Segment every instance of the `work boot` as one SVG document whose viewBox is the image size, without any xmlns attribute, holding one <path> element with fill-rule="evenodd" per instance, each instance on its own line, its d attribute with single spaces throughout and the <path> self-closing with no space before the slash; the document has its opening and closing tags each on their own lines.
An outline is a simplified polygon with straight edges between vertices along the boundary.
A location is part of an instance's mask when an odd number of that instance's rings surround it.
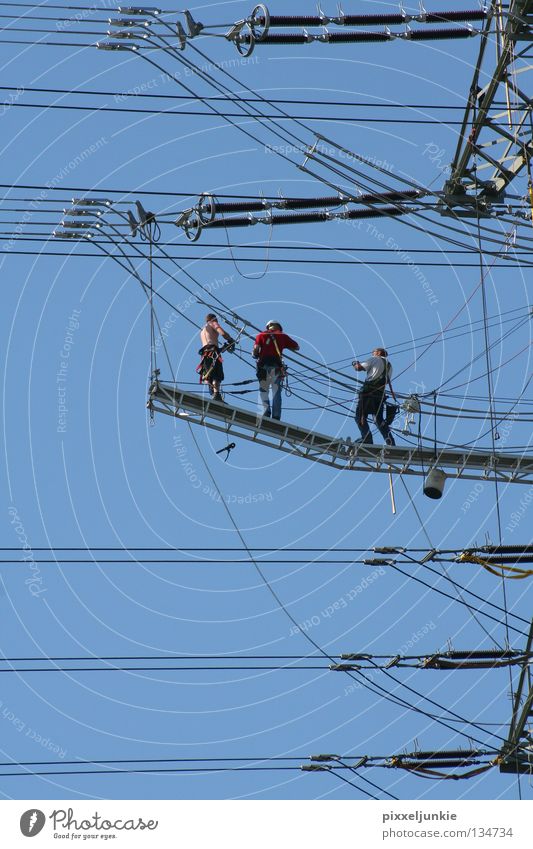
<svg viewBox="0 0 533 849">
<path fill-rule="evenodd" d="M 354 444 L 362 445 L 363 444 L 373 444 L 373 439 L 371 434 L 370 433 L 364 437 L 354 440 Z"/>
<path fill-rule="evenodd" d="M 215 392 L 213 395 L 213 396 L 212 400 L 224 403 L 224 401 L 222 395 L 221 396 L 220 392 Z"/>
</svg>

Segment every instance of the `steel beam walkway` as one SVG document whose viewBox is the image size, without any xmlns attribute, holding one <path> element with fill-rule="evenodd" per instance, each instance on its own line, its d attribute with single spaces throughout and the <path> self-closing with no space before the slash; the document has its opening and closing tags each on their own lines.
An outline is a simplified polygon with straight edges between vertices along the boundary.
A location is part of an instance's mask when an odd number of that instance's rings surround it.
<svg viewBox="0 0 533 849">
<path fill-rule="evenodd" d="M 241 438 L 339 469 L 423 476 L 431 466 L 437 465 L 450 476 L 473 480 L 496 479 L 503 482 L 533 483 L 533 456 L 513 456 L 476 450 L 442 450 L 436 458 L 432 450 L 397 446 L 375 445 L 355 445 L 347 438 L 324 435 L 292 424 L 261 417 L 254 413 L 235 406 L 217 402 L 194 393 L 182 391 L 176 385 L 154 382 L 150 388 L 148 406 L 151 411 L 165 414 L 224 433 L 229 437 Z"/>
</svg>

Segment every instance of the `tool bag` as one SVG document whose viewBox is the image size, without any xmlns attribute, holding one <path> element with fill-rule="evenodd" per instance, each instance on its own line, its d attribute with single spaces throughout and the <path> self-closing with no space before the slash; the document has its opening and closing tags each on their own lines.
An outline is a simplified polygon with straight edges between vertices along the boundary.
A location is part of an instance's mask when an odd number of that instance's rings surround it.
<svg viewBox="0 0 533 849">
<path fill-rule="evenodd" d="M 401 407 L 397 404 L 386 402 L 385 407 L 385 416 L 384 416 L 386 424 L 390 426 L 394 421 Z"/>
</svg>

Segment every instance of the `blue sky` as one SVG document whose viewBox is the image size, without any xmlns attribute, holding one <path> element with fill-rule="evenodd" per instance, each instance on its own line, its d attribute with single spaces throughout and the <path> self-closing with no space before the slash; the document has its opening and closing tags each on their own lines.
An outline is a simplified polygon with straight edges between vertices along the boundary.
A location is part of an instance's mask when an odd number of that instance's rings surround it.
<svg viewBox="0 0 533 849">
<path fill-rule="evenodd" d="M 337 471 L 239 440 L 227 462 L 215 452 L 226 443 L 220 435 L 196 429 L 198 447 L 185 423 L 162 417 L 151 423 L 145 409 L 150 367 L 149 311 L 140 285 L 127 271 L 95 248 L 31 235 L 52 232 L 77 190 L 110 191 L 122 211 L 137 198 L 168 223 L 203 191 L 224 195 L 329 195 L 332 191 L 288 161 L 264 146 L 281 146 L 271 127 L 244 122 L 259 142 L 217 117 L 50 109 L 45 104 L 167 109 L 172 101 L 117 97 L 111 93 L 184 94 L 177 84 L 138 56 L 89 48 L 0 44 L 3 81 L 15 89 L 2 112 L 1 184 L 50 188 L 1 188 L 3 307 L 4 548 L 28 544 L 38 562 L 38 547 L 242 547 L 203 458 L 248 546 L 253 548 L 394 546 L 459 548 L 498 539 L 494 483 L 450 480 L 440 503 L 423 498 L 421 477 L 406 480 L 418 517 L 400 480 L 395 483 L 397 514 L 392 516 L 387 476 Z M 307 634 L 328 653 L 417 654 L 505 645 L 506 628 L 386 567 L 309 562 L 261 565 L 282 607 L 252 563 L 198 563 L 198 552 L 185 564 L 148 563 L 133 553 L 128 563 L 40 564 L 15 556 L 1 567 L 2 649 L 4 657 L 256 654 L 305 655 L 313 651 Z M 447 442 L 490 447 L 487 422 L 469 418 L 465 409 L 488 409 L 477 254 L 452 255 L 441 220 L 434 214 L 421 229 L 388 219 L 228 230 L 235 252 L 234 264 L 222 229 L 205 233 L 192 245 L 171 222 L 163 225 L 163 239 L 197 282 L 257 328 L 277 318 L 310 358 L 343 368 L 381 343 L 390 348 L 399 393 L 442 391 L 437 437 Z M 4 762 L 176 758 L 304 756 L 315 753 L 386 755 L 421 749 L 469 747 L 468 738 L 423 715 L 392 704 L 338 672 L 265 671 L 5 673 L 0 704 Z M 454 124 L 380 123 L 375 119 L 461 121 L 462 110 L 437 111 L 435 106 L 464 106 L 480 41 L 362 45 L 259 46 L 247 62 L 224 40 L 204 38 L 194 43 L 239 79 L 231 88 L 299 102 L 284 107 L 312 129 L 380 165 L 382 172 L 365 165 L 361 189 L 375 177 L 395 189 L 409 181 L 439 190 L 454 152 L 459 128 Z M 0 778 L 3 798 L 359 798 L 356 790 L 325 774 L 258 772 Z M 511 713 L 509 670 L 443 672 L 403 669 L 394 678 L 425 696 L 417 706 L 441 717 L 446 707 L 467 720 L 491 724 L 471 732 L 489 748 L 499 747 Z M 495 396 L 516 399 L 531 375 L 528 270 L 496 266 L 485 278 Z M 400 771 L 372 769 L 363 774 L 402 799 L 517 798 L 517 778 L 491 772 L 464 782 L 430 782 Z M 294 364 L 293 397 L 284 399 L 284 418 L 321 432 L 356 437 L 352 395 L 312 381 L 303 391 Z M 157 310 L 178 382 L 195 390 L 198 329 L 160 302 Z M 499 488 L 503 542 L 527 543 L 529 488 L 517 485 Z M 165 260 L 153 274 L 156 289 L 198 326 L 207 310 L 190 302 L 181 282 L 200 293 L 198 286 Z M 485 600 L 504 605 L 501 581 L 470 564 L 450 564 L 447 575 Z M 191 10 L 204 24 L 228 23 L 250 14 L 249 4 L 229 1 Z M 508 609 L 529 621 L 531 608 L 527 581 L 514 581 L 505 589 Z M 242 338 L 243 359 L 226 355 L 226 382 L 250 380 L 249 340 Z M 210 93 L 174 57 L 156 55 L 166 71 L 203 94 Z M 529 446 L 530 425 L 502 423 L 500 446 Z M 31 93 L 30 88 L 110 91 L 106 97 Z M 414 695 L 377 671 L 370 680 L 412 702 Z M 455 594 L 447 579 L 418 568 L 416 574 L 437 588 Z M 456 316 L 457 335 L 445 334 L 421 357 L 425 345 Z M 309 100 L 367 103 L 356 107 L 306 105 Z M 67 27 L 57 39 L 94 42 Z M 331 252 L 278 250 L 294 246 L 338 248 Z M 290 12 L 311 12 L 311 4 L 293 0 Z M 382 108 L 382 102 L 417 105 L 407 111 Z M 389 10 L 388 4 L 364 2 L 362 11 Z M 470 224 L 461 224 L 467 245 L 476 245 Z M 521 649 L 526 637 L 511 631 L 510 645 Z M 237 397 L 237 405 L 256 405 L 253 393 Z M 25 13 L 54 16 L 45 3 Z M 105 30 L 88 16 L 85 30 Z M 422 427 L 432 438 L 432 421 L 423 416 Z M 171 377 L 160 353 L 162 377 Z M 490 222 L 504 236 L 507 224 Z M 293 620 L 308 627 L 295 634 Z"/>
</svg>

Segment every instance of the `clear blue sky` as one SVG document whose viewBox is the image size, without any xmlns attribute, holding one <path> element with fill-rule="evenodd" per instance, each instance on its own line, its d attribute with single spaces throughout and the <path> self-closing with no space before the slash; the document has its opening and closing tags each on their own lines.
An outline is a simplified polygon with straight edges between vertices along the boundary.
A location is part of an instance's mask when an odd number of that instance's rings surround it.
<svg viewBox="0 0 533 849">
<path fill-rule="evenodd" d="M 2 233 L 19 237 L 2 236 L 3 471 L 4 511 L 2 547 L 39 546 L 114 546 L 241 547 L 186 425 L 161 416 L 151 427 L 145 407 L 149 377 L 149 316 L 141 286 L 112 260 L 80 245 L 26 241 L 35 233 L 51 234 L 75 189 L 124 190 L 132 202 L 140 191 L 188 193 L 189 199 L 155 194 L 142 200 L 155 213 L 180 211 L 202 191 L 240 195 L 329 195 L 332 191 L 264 147 L 282 144 L 269 129 L 245 123 L 264 143 L 256 142 L 215 116 L 161 115 L 49 109 L 43 104 L 169 108 L 171 100 L 30 93 L 29 88 L 184 94 L 139 56 L 83 48 L 0 44 L 1 80 L 15 89 L 1 115 L 1 184 L 57 187 L 32 208 L 38 189 L 2 189 Z M 488 425 L 455 410 L 488 407 L 480 289 L 455 321 L 458 335 L 438 342 L 414 364 L 428 334 L 438 333 L 464 304 L 480 281 L 475 254 L 455 255 L 440 237 L 385 218 L 369 225 L 336 222 L 279 228 L 270 235 L 267 226 L 228 231 L 233 244 L 262 246 L 235 254 L 264 262 L 231 261 L 224 231 L 211 231 L 192 246 L 171 223 L 162 232 L 189 272 L 256 327 L 277 318 L 308 356 L 327 364 L 366 355 L 379 343 L 389 347 L 400 393 L 430 391 L 446 382 L 448 416 L 439 417 L 439 439 L 489 447 Z M 470 747 L 466 737 L 419 713 L 391 704 L 337 672 L 284 670 L 261 672 L 180 672 L 4 673 L 0 701 L 3 762 L 93 759 L 304 756 L 315 753 L 386 755 L 421 749 Z M 127 564 L 29 564 L 16 558 L 0 572 L 1 650 L 5 657 L 200 654 L 305 655 L 313 649 L 274 598 L 252 564 L 148 564 L 133 555 Z M 311 127 L 388 169 L 388 176 L 367 168 L 365 173 L 399 188 L 397 177 L 440 189 L 455 148 L 461 110 L 437 111 L 432 106 L 465 106 L 480 39 L 454 42 L 357 45 L 259 46 L 247 62 L 225 40 L 203 39 L 194 43 L 243 82 L 230 84 L 240 94 L 246 85 L 266 97 L 301 101 L 284 107 Z M 239 440 L 227 463 L 215 452 L 226 443 L 222 436 L 198 429 L 194 435 L 249 547 L 429 546 L 403 485 L 396 481 L 397 514 L 392 516 L 387 476 L 340 472 Z M 329 653 L 417 654 L 505 645 L 505 627 L 389 569 L 312 562 L 263 566 L 264 574 L 294 620 L 313 624 L 307 634 Z M 233 773 L 0 778 L 3 798 L 361 798 L 357 791 L 326 774 L 258 772 Z M 511 711 L 509 670 L 439 672 L 407 669 L 395 671 L 395 682 L 376 671 L 370 680 L 439 717 L 448 709 L 470 721 L 493 724 L 471 733 L 491 749 L 506 735 Z M 531 373 L 528 270 L 496 268 L 486 278 L 495 395 L 516 399 Z M 405 481 L 433 547 L 459 548 L 498 539 L 494 484 L 449 480 L 440 503 L 424 499 L 420 477 Z M 431 782 L 397 771 L 372 769 L 363 774 L 402 799 L 517 798 L 517 778 L 493 771 L 465 782 Z M 332 389 L 326 410 L 311 376 L 305 391 L 284 399 L 284 419 L 327 433 L 357 436 L 351 396 Z M 169 321 L 168 349 L 180 383 L 194 389 L 198 331 L 163 304 L 157 308 L 160 322 Z M 505 543 L 526 543 L 530 519 L 523 505 L 529 486 L 500 487 L 501 524 Z M 472 565 L 451 565 L 447 574 L 481 597 L 503 605 L 502 582 Z M 204 24 L 228 23 L 250 14 L 251 2 L 210 3 L 191 10 Z M 532 613 L 529 581 L 508 584 L 506 605 L 527 621 Z M 169 263 L 153 279 L 162 295 L 182 307 L 188 294 L 169 278 Z M 158 62 L 196 90 L 211 94 L 175 58 L 156 55 Z M 502 426 L 501 446 L 529 445 L 530 425 Z M 225 362 L 228 383 L 252 378 L 250 366 L 229 354 Z M 84 18 L 85 31 L 104 31 L 109 3 L 94 3 L 103 11 Z M 291 0 L 290 8 L 272 3 L 271 12 L 314 13 L 313 3 Z M 56 40 L 87 43 L 81 24 L 60 30 Z M 417 576 L 454 595 L 450 582 L 419 567 Z M 18 9 L 2 5 L 2 26 L 45 26 L 11 21 Z M 376 123 L 375 118 L 440 119 L 445 123 Z M 288 245 L 337 247 L 336 252 L 274 250 Z M 305 106 L 307 100 L 349 101 L 369 106 Z M 359 1 L 357 11 L 388 11 L 390 4 Z M 206 308 L 194 303 L 184 311 L 198 326 Z M 417 105 L 408 111 L 377 107 L 384 101 Z M 67 409 L 60 423 L 58 386 L 64 389 Z M 520 649 L 526 637 L 511 631 L 510 645 Z M 27 14 L 59 15 L 43 4 Z M 356 264 L 320 264 L 319 260 L 361 260 Z M 237 404 L 255 405 L 255 394 L 241 396 Z M 413 687 L 428 699 L 419 699 L 396 682 Z M 39 255 L 40 251 L 65 250 L 70 256 Z M 300 257 L 315 263 L 266 262 Z M 433 214 L 434 231 L 443 235 L 442 221 Z M 10 35 L 31 41 L 46 35 Z"/>
</svg>

